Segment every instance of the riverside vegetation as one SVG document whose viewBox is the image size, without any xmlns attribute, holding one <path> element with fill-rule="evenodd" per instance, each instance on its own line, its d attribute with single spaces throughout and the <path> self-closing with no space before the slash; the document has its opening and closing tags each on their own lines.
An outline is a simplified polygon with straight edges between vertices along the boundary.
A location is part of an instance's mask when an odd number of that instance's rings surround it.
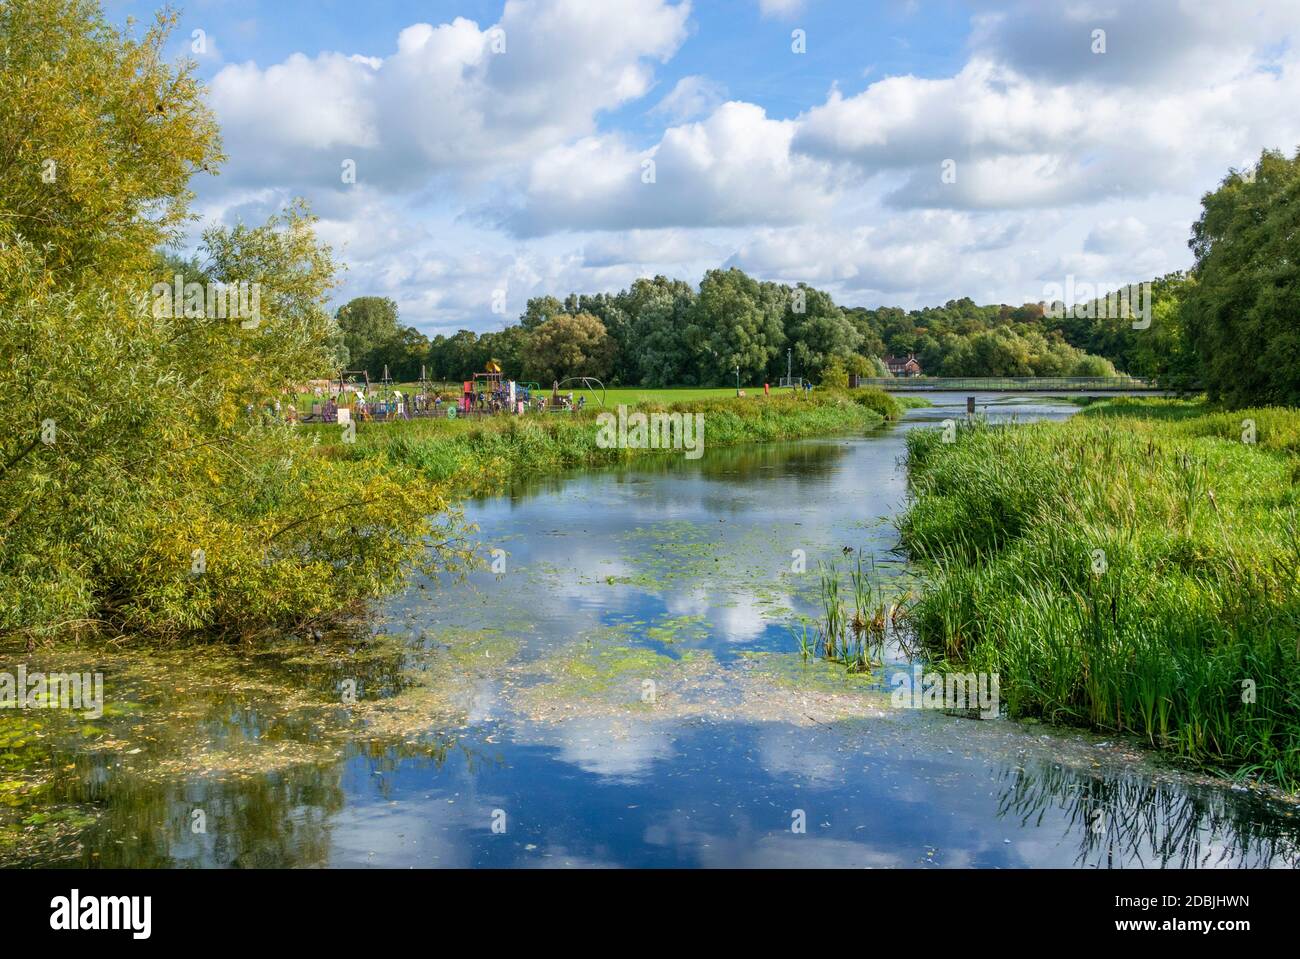
<svg viewBox="0 0 1300 959">
<path fill-rule="evenodd" d="M 11 175 L 0 178 L 0 377 L 10 429 L 0 431 L 0 636 L 34 642 L 87 634 L 173 638 L 197 633 L 253 638 L 323 624 L 397 588 L 410 573 L 462 570 L 472 557 L 454 501 L 521 473 L 617 461 L 626 451 L 597 449 L 592 413 L 563 421 L 392 425 L 350 447 L 247 411 L 266 408 L 334 368 L 341 328 L 326 309 L 339 269 L 305 204 L 297 201 L 262 225 L 214 227 L 203 234 L 201 271 L 179 270 L 174 252 L 191 224 L 191 178 L 217 172 L 224 159 L 217 125 L 193 61 L 169 63 L 165 52 L 178 15 L 164 11 L 142 32 L 110 26 L 95 0 L 13 0 L 0 6 L 0 152 Z M 786 438 L 877 424 L 896 407 L 885 395 L 709 401 L 690 407 L 707 415 L 710 444 Z M 236 285 L 257 291 L 257 322 L 149 306 L 149 292 L 181 273 L 210 296 Z"/>
<path fill-rule="evenodd" d="M 381 462 L 416 471 L 429 480 L 446 483 L 461 495 L 498 491 L 514 477 L 543 475 L 573 468 L 611 465 L 639 454 L 681 454 L 681 450 L 640 450 L 599 446 L 595 408 L 578 413 L 483 419 L 438 419 L 403 421 L 358 428 L 355 444 L 341 444 L 338 426 L 304 426 L 322 438 L 326 456 L 345 461 Z M 876 389 L 817 391 L 804 395 L 696 400 L 674 403 L 642 402 L 635 407 L 641 413 L 696 413 L 703 414 L 705 447 L 785 440 L 875 427 L 900 417 L 900 405 L 891 395 Z"/>
<path fill-rule="evenodd" d="M 1066 422 L 1019 425 L 962 424 L 950 444 L 939 430 L 915 430 L 907 436 L 913 502 L 899 522 L 903 544 L 931 575 L 908 618 L 919 642 L 939 663 L 998 674 L 1010 714 L 1134 734 L 1153 746 L 1236 775 L 1258 777 L 1294 790 L 1300 778 L 1300 411 L 1278 407 L 1216 412 L 1199 402 L 1119 399 L 1093 405 Z"/>
</svg>

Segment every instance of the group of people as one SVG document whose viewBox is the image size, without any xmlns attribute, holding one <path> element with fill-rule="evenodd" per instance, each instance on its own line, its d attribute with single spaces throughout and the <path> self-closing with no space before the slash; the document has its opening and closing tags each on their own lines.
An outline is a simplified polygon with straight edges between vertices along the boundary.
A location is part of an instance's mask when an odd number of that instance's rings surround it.
<svg viewBox="0 0 1300 959">
<path fill-rule="evenodd" d="M 442 394 L 437 392 L 430 393 L 422 390 L 414 395 L 412 399 L 412 411 L 417 414 L 438 414 L 441 410 L 444 402 Z"/>
<path fill-rule="evenodd" d="M 550 396 L 536 392 L 517 395 L 513 407 L 507 390 L 476 391 L 467 394 L 460 402 L 433 389 L 423 388 L 409 395 L 397 389 L 383 391 L 388 398 L 368 397 L 363 386 L 348 384 L 340 393 L 326 392 L 319 386 L 314 388 L 315 401 L 308 422 L 321 418 L 332 422 L 334 411 L 343 406 L 349 407 L 355 420 L 368 421 L 376 419 L 410 418 L 414 416 L 440 416 L 453 410 L 496 414 L 510 412 L 521 415 L 531 410 L 538 412 L 556 411 L 575 412 L 585 409 L 586 397 L 576 397 L 572 391 L 561 395 L 557 383 Z M 299 422 L 299 412 L 294 404 L 277 401 L 262 408 L 261 413 L 269 419 Z M 249 403 L 246 412 L 251 416 L 258 412 L 255 404 Z"/>
</svg>

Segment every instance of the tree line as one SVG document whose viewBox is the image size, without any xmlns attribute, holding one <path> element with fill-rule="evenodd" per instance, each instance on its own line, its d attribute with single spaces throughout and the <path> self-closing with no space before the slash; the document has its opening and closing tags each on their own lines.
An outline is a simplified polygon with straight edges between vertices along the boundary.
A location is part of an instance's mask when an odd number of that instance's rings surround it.
<svg viewBox="0 0 1300 959">
<path fill-rule="evenodd" d="M 532 298 L 517 323 L 497 332 L 428 336 L 400 323 L 392 300 L 363 296 L 338 309 L 338 361 L 378 374 L 386 363 L 394 379 L 415 379 L 423 366 L 431 378 L 458 381 L 496 359 L 509 377 L 546 383 L 564 376 L 591 375 L 613 384 L 652 386 L 711 386 L 733 384 L 738 369 L 742 383 L 777 382 L 789 363 L 795 376 L 840 383 L 848 374 L 885 375 L 883 357 L 914 355 L 928 376 L 1138 376 L 1179 391 L 1205 390 L 1211 399 L 1239 406 L 1255 403 L 1300 404 L 1300 290 L 1300 157 L 1265 150 L 1253 169 L 1231 172 L 1206 195 L 1189 243 L 1195 257 L 1194 267 L 1150 280 L 1150 323 L 1106 307 L 1107 293 L 1069 310 L 1045 310 L 1045 303 L 978 305 L 968 296 L 926 309 L 839 307 L 825 291 L 756 280 L 737 268 L 707 272 L 698 286 L 662 276 L 638 279 L 621 292 Z"/>
<path fill-rule="evenodd" d="M 620 293 L 571 294 L 562 301 L 549 295 L 530 299 L 518 321 L 502 330 L 480 334 L 467 330 L 431 338 L 399 322 L 397 305 L 389 298 L 359 297 L 340 307 L 336 314 L 341 336 L 340 365 L 379 375 L 385 367 L 394 380 L 413 380 L 424 370 L 431 379 L 459 381 L 496 359 L 509 377 L 546 383 L 568 376 L 595 376 L 610 384 L 649 386 L 715 386 L 741 383 L 776 382 L 788 371 L 816 382 L 841 380 L 849 374 L 887 376 L 883 357 L 915 354 L 927 374 L 948 376 L 1115 375 L 1113 364 L 1070 343 L 1065 330 L 1045 326 L 1041 304 L 978 306 L 967 297 L 924 310 L 842 308 L 823 290 L 756 280 L 738 268 L 707 271 L 698 286 L 663 276 L 638 279 Z"/>
</svg>

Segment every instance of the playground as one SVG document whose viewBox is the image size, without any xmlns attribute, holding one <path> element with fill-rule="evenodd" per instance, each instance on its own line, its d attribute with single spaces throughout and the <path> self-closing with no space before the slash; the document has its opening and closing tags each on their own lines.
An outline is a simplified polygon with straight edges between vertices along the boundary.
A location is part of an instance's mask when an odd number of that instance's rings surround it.
<svg viewBox="0 0 1300 959">
<path fill-rule="evenodd" d="M 536 383 L 507 379 L 496 361 L 490 361 L 484 370 L 459 383 L 434 382 L 421 369 L 421 378 L 415 382 L 394 383 L 386 366 L 380 379 L 372 382 L 367 370 L 341 370 L 333 379 L 312 381 L 298 392 L 298 402 L 287 409 L 289 419 L 305 423 L 387 422 L 431 418 L 476 418 L 495 416 L 579 412 L 591 406 L 605 406 L 607 390 L 595 377 L 570 377 L 554 382 L 548 391 Z"/>
</svg>

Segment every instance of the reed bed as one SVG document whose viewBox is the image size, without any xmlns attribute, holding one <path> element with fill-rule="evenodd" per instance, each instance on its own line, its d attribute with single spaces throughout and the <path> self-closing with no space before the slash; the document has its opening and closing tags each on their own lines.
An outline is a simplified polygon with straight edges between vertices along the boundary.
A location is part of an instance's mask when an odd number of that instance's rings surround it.
<svg viewBox="0 0 1300 959">
<path fill-rule="evenodd" d="M 910 616 L 915 638 L 930 656 L 973 670 L 999 673 L 1002 699 L 1012 714 L 1138 735 L 1152 746 L 1237 776 L 1254 776 L 1295 791 L 1300 780 L 1300 411 L 1277 408 L 1216 413 L 1197 403 L 1128 399 L 1097 404 L 1065 422 L 1007 426 L 963 424 L 951 444 L 935 429 L 908 434 L 911 505 L 898 523 L 903 545 L 932 574 Z M 1253 422 L 1255 443 L 1243 442 L 1246 420 Z"/>
</svg>

